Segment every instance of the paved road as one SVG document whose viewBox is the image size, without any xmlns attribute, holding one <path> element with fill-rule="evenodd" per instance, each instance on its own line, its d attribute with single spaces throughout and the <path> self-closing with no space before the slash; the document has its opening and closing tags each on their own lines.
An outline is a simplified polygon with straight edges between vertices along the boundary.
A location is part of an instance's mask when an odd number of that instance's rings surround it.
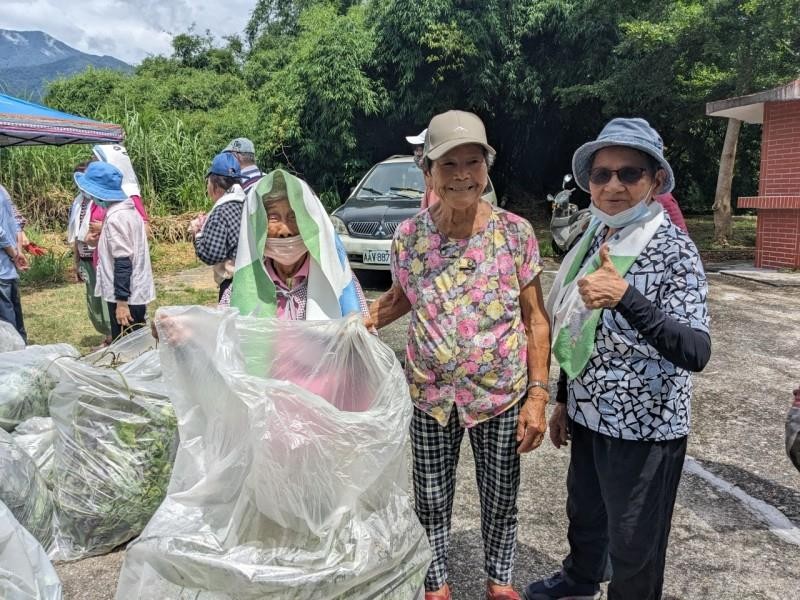
<svg viewBox="0 0 800 600">
<path fill-rule="evenodd" d="M 671 600 L 788 600 L 800 597 L 800 475 L 792 467 L 783 451 L 783 422 L 793 387 L 800 382 L 800 305 L 797 288 L 777 288 L 720 275 L 710 275 L 710 305 L 712 317 L 713 358 L 704 372 L 695 378 L 694 422 L 689 447 L 691 473 L 684 474 L 677 501 L 667 565 L 665 598 Z M 540 449 L 523 457 L 518 557 L 516 575 L 518 585 L 557 570 L 566 551 L 565 478 L 569 455 L 546 442 Z M 466 441 L 461 456 L 454 512 L 451 563 L 451 580 L 456 600 L 482 599 L 483 581 L 478 501 L 471 452 Z M 58 566 L 65 588 L 65 599 L 112 599 L 122 556 L 121 552 Z M 407 321 L 401 320 L 381 332 L 381 338 L 402 357 Z M 376 297 L 389 280 L 374 275 L 363 277 L 370 297 Z M 543 274 L 544 288 L 549 289 L 553 273 Z"/>
<path fill-rule="evenodd" d="M 665 598 L 673 600 L 743 599 L 786 600 L 800 598 L 800 476 L 785 456 L 783 445 L 783 421 L 794 389 L 800 381 L 800 288 L 778 288 L 721 275 L 709 274 L 713 356 L 704 372 L 695 377 L 693 428 L 688 452 L 695 460 L 682 480 L 676 507 L 667 564 Z M 565 483 L 568 455 L 546 442 L 540 449 L 523 457 L 518 556 L 516 571 L 517 585 L 557 570 L 566 551 Z M 456 599 L 480 599 L 484 583 L 477 494 L 471 452 L 466 437 L 461 453 L 455 503 L 450 577 Z M 407 323 L 405 319 L 380 332 L 383 340 L 402 355 Z M 385 287 L 387 280 L 373 275 L 366 278 L 366 286 Z M 543 274 L 544 289 L 548 291 L 554 273 Z M 764 515 L 772 518 L 773 533 Z M 368 296 L 377 297 L 378 291 L 370 290 Z M 724 491 L 732 483 L 737 489 Z"/>
</svg>

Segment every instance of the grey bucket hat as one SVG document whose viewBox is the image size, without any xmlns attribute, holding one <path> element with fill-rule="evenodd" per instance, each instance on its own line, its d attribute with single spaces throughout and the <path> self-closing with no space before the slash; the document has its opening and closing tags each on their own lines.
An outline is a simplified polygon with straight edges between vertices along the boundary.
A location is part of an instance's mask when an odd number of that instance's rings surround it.
<svg viewBox="0 0 800 600">
<path fill-rule="evenodd" d="M 661 194 L 670 192 L 674 187 L 674 174 L 663 153 L 664 147 L 662 139 L 656 130 L 652 128 L 646 120 L 641 118 L 615 118 L 605 125 L 596 140 L 584 144 L 575 151 L 572 161 L 572 168 L 577 184 L 583 190 L 589 193 L 589 173 L 594 155 L 598 150 L 611 146 L 621 146 L 633 148 L 652 156 L 666 173 L 666 178 L 662 187 L 654 193 Z"/>
</svg>

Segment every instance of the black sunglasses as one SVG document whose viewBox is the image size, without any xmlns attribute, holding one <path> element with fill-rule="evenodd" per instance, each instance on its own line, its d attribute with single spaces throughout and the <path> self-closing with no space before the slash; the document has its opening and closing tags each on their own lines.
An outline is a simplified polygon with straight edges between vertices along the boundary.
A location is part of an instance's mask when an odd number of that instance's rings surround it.
<svg viewBox="0 0 800 600">
<path fill-rule="evenodd" d="M 638 183 L 649 169 L 645 167 L 637 167 L 628 166 L 618 169 L 610 169 L 603 167 L 594 168 L 590 170 L 589 175 L 590 182 L 597 185 L 603 185 L 608 183 L 612 179 L 612 174 L 616 173 L 620 182 L 626 185 L 632 185 Z"/>
</svg>

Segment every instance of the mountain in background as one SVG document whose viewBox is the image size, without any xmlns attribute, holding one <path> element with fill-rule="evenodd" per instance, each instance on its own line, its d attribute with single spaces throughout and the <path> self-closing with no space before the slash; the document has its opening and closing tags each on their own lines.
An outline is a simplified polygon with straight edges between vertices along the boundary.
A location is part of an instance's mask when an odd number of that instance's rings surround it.
<svg viewBox="0 0 800 600">
<path fill-rule="evenodd" d="M 83 71 L 89 66 L 132 72 L 134 67 L 111 56 L 100 56 L 88 54 L 75 49 L 41 31 L 16 31 L 0 29 L 0 92 L 38 102 L 42 99 L 48 83 L 60 77 L 66 77 Z"/>
</svg>

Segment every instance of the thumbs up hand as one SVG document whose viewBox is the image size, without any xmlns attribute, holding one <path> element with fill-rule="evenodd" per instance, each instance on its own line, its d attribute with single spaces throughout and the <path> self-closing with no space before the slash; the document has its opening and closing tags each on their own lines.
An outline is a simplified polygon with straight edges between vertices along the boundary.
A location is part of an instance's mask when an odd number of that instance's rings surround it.
<svg viewBox="0 0 800 600">
<path fill-rule="evenodd" d="M 577 283 L 579 292 L 587 308 L 593 309 L 612 308 L 619 302 L 629 286 L 628 282 L 622 278 L 611 260 L 610 253 L 607 245 L 603 244 L 599 250 L 600 266 L 596 271 L 589 275 L 580 279 Z"/>
</svg>

